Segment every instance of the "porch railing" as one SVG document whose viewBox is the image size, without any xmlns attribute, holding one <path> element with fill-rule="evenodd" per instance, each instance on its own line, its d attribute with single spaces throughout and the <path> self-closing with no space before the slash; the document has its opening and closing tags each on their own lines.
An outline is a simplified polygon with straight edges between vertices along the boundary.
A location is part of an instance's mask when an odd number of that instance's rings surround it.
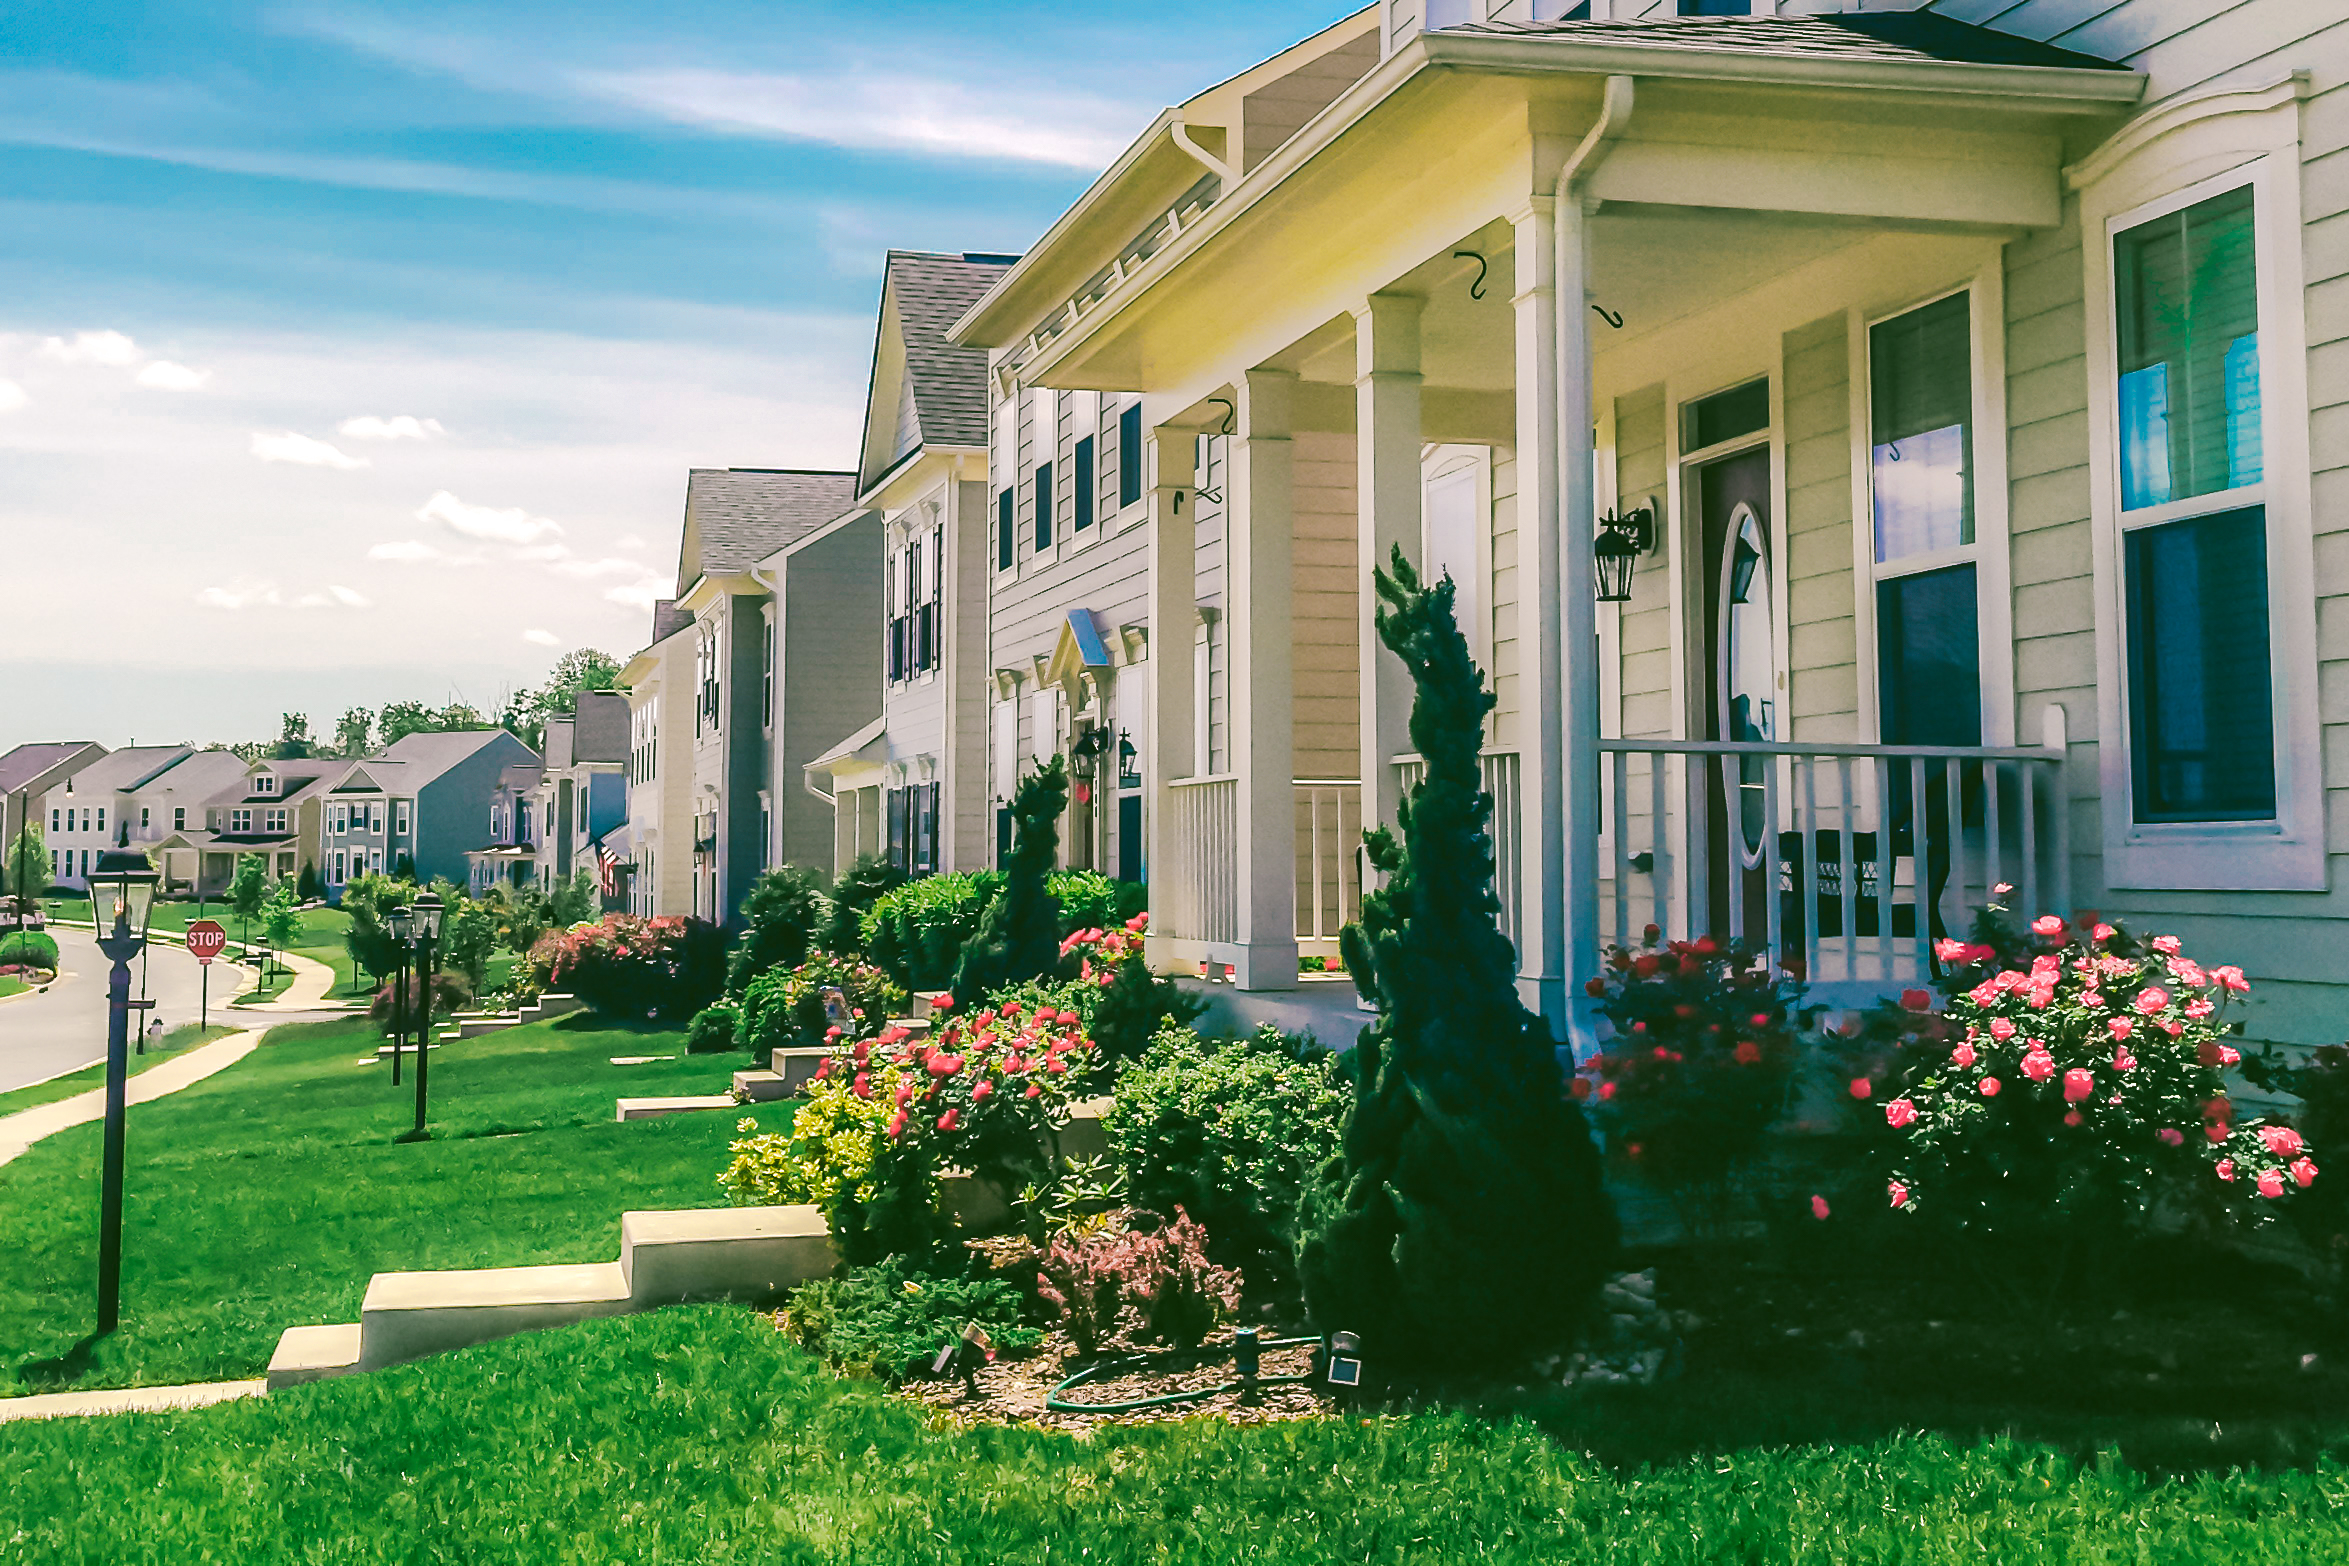
<svg viewBox="0 0 2349 1566">
<path fill-rule="evenodd" d="M 2025 916 L 2070 909 L 2069 849 L 2060 713 L 2042 749 L 1609 740 L 1600 745 L 1605 806 L 1600 926 L 1616 944 L 1632 945 L 1651 923 L 1669 940 L 1708 934 L 1764 945 L 1775 963 L 1833 998 L 1836 986 L 1853 985 L 1855 996 L 1924 985 L 1933 974 L 1933 940 L 1966 934 L 1975 913 L 2003 883 L 2014 888 L 2002 901 Z"/>
<path fill-rule="evenodd" d="M 1522 802 L 1519 752 L 1511 749 L 1488 749 L 1480 756 L 1482 787 L 1494 799 L 1491 826 L 1496 866 L 1495 891 L 1499 906 L 1498 924 L 1503 934 L 1516 943 L 1520 926 L 1523 877 L 1521 849 Z M 1406 792 L 1424 777 L 1425 761 L 1417 755 L 1394 757 L 1400 788 Z"/>
<path fill-rule="evenodd" d="M 1177 857 L 1169 875 L 1152 877 L 1164 888 L 1153 896 L 1165 898 L 1164 933 L 1185 940 L 1228 943 L 1238 940 L 1238 778 L 1222 775 L 1175 781 L 1167 786 L 1171 829 L 1168 839 Z"/>
<path fill-rule="evenodd" d="M 1358 916 L 1363 880 L 1364 854 L 1361 845 L 1361 783 L 1355 779 L 1301 779 L 1295 781 L 1297 937 L 1301 956 L 1329 958 L 1339 955 L 1339 931 Z"/>
</svg>

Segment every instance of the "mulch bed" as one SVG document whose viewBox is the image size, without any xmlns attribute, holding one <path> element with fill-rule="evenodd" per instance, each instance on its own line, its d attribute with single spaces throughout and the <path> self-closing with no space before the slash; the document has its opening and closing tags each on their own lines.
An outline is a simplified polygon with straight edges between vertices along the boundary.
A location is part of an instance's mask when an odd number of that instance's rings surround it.
<svg viewBox="0 0 2349 1566">
<path fill-rule="evenodd" d="M 905 1393 L 968 1422 L 1022 1423 L 1078 1434 L 1102 1425 L 1138 1425 L 1176 1419 L 1207 1417 L 1245 1425 L 1323 1416 L 1336 1405 L 1317 1388 L 1307 1385 L 1264 1387 L 1252 1403 L 1236 1392 L 1222 1392 L 1196 1401 L 1119 1413 L 1087 1414 L 1047 1410 L 1046 1403 L 1055 1385 L 1094 1360 L 1079 1354 L 1064 1335 L 1054 1332 L 1036 1355 L 1018 1360 L 999 1360 L 977 1373 L 975 1397 L 959 1379 L 913 1383 Z M 1179 1358 L 1150 1347 L 1122 1344 L 1097 1357 L 1115 1359 L 1134 1352 L 1151 1353 L 1154 1363 L 1104 1375 L 1072 1389 L 1068 1400 L 1109 1404 L 1222 1385 L 1235 1379 L 1229 1356 L 1208 1351 L 1205 1363 L 1183 1364 Z M 1308 1347 L 1267 1350 L 1262 1357 L 1263 1376 L 1305 1373 L 1312 1353 Z"/>
</svg>

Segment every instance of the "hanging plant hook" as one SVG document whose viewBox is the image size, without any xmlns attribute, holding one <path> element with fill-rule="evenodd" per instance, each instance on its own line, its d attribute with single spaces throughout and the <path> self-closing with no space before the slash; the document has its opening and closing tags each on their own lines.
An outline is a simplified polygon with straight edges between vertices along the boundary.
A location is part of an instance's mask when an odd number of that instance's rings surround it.
<svg viewBox="0 0 2349 1566">
<path fill-rule="evenodd" d="M 1489 262 L 1485 256 L 1475 251 L 1462 249 L 1453 253 L 1453 259 L 1474 259 L 1480 264 L 1476 278 L 1470 284 L 1469 293 L 1472 300 L 1481 301 L 1486 297 Z"/>
<path fill-rule="evenodd" d="M 1230 437 L 1235 433 L 1236 421 L 1236 404 L 1233 400 L 1219 397 L 1212 397 L 1205 400 L 1211 404 L 1223 407 L 1226 411 L 1223 426 L 1218 433 L 1223 436 Z"/>
<path fill-rule="evenodd" d="M 1594 303 L 1591 307 L 1611 328 L 1619 330 L 1623 327 L 1624 319 L 1620 313 L 1613 312 L 1600 305 Z"/>
</svg>

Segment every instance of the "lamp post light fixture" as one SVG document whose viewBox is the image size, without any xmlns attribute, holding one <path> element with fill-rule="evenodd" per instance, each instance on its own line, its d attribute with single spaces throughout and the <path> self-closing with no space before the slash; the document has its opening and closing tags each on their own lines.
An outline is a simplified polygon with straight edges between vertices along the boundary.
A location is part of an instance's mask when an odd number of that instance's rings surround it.
<svg viewBox="0 0 2349 1566">
<path fill-rule="evenodd" d="M 392 1084 L 398 1086 L 401 1082 L 401 1062 L 408 1030 L 414 915 L 411 907 L 400 905 L 389 911 L 387 921 L 396 954 L 392 1012 Z"/>
<path fill-rule="evenodd" d="M 1655 511 L 1644 505 L 1619 516 L 1612 513 L 1601 519 L 1594 547 L 1594 563 L 1597 586 L 1596 601 L 1618 603 L 1630 601 L 1631 586 L 1639 557 L 1653 548 L 1655 536 Z"/>
<path fill-rule="evenodd" d="M 433 1005 L 433 980 L 437 976 L 438 948 L 445 908 L 438 893 L 427 888 L 412 904 L 416 941 L 414 971 L 420 995 L 417 1007 L 416 1113 L 410 1140 L 423 1140 L 426 1136 L 427 1091 L 431 1020 Z"/>
<path fill-rule="evenodd" d="M 109 1022 L 106 1067 L 97 1330 L 100 1335 L 112 1332 L 118 1324 L 119 1311 L 128 1038 L 130 1023 L 130 961 L 145 950 L 148 926 L 160 878 L 140 852 L 107 849 L 87 877 L 99 948 L 112 964 L 109 985 Z"/>
</svg>

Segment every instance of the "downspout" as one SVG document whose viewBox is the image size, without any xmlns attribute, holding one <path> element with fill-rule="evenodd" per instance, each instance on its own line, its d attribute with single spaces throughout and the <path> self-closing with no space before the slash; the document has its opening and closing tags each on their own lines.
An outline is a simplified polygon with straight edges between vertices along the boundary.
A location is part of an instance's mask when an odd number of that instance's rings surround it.
<svg viewBox="0 0 2349 1566">
<path fill-rule="evenodd" d="M 778 753 L 782 750 L 782 709 L 786 694 L 781 665 L 786 647 L 784 619 L 785 605 L 784 591 L 779 578 L 768 575 L 754 562 L 747 571 L 752 580 L 766 589 L 774 606 L 773 619 L 774 667 L 762 671 L 771 694 L 772 709 L 767 714 L 767 725 L 773 736 L 772 749 Z M 771 855 L 773 863 L 780 865 L 787 861 L 782 849 L 783 824 L 781 790 L 776 787 L 776 754 L 769 754 L 761 769 L 767 780 L 769 792 L 776 802 L 771 829 L 776 840 L 762 845 L 762 855 Z"/>
<path fill-rule="evenodd" d="M 1549 954 L 1567 980 L 1565 1007 L 1569 1041 L 1579 1059 L 1596 1050 L 1588 983 L 1598 972 L 1598 843 L 1601 826 L 1599 680 L 1593 550 L 1596 528 L 1594 402 L 1590 332 L 1588 182 L 1624 135 L 1635 106 L 1634 78 L 1612 74 L 1606 81 L 1599 117 L 1559 171 L 1555 206 L 1562 523 L 1559 599 L 1563 604 L 1561 755 L 1550 775 L 1563 781 L 1563 920 L 1548 925 L 1565 950 Z"/>
</svg>

